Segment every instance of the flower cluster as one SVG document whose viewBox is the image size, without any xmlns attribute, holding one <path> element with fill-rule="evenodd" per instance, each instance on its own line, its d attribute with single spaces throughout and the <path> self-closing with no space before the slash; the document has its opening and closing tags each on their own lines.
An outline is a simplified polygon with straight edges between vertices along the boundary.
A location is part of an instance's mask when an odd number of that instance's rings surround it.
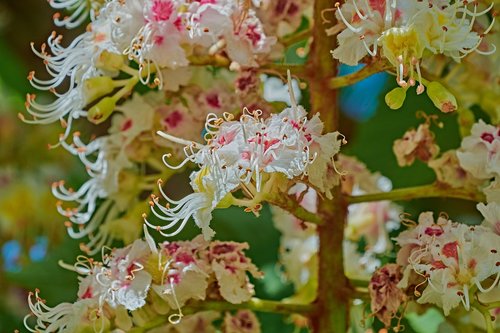
<svg viewBox="0 0 500 333">
<path fill-rule="evenodd" d="M 495 45 L 491 51 L 480 47 L 486 35 L 490 32 L 494 24 L 494 20 L 486 27 L 477 32 L 474 23 L 485 15 L 492 9 L 493 5 L 485 9 L 479 9 L 478 1 L 429 1 L 398 1 L 394 0 L 368 1 L 349 0 L 342 4 L 336 3 L 336 17 L 340 23 L 329 31 L 341 31 L 338 37 L 338 47 L 332 51 L 333 57 L 348 65 L 356 65 L 367 55 L 375 56 L 379 54 L 395 67 L 397 82 L 401 87 L 414 86 L 418 80 L 417 92 L 422 93 L 427 82 L 422 77 L 420 66 L 421 59 L 427 54 L 434 55 L 443 55 L 458 61 L 474 51 L 481 54 L 492 54 L 495 50 Z"/>
<path fill-rule="evenodd" d="M 250 101 L 264 110 L 269 110 L 269 103 L 255 97 L 261 85 L 257 77 L 257 83 L 237 84 L 244 92 L 233 96 L 234 87 L 226 78 L 235 83 L 242 81 L 241 76 L 232 75 L 227 71 L 222 71 L 215 77 L 204 69 L 191 69 L 188 74 L 187 80 L 176 86 L 177 92 L 151 91 L 142 95 L 136 93 L 122 104 L 116 107 L 106 134 L 90 140 L 88 144 L 84 142 L 85 135 L 76 131 L 72 136 L 74 141 L 70 144 L 61 140 L 61 145 L 69 152 L 79 158 L 85 167 L 89 178 L 76 191 L 61 181 L 53 183 L 52 192 L 59 201 L 57 207 L 60 213 L 68 219 L 65 224 L 71 237 L 80 239 L 90 234 L 91 241 L 83 247 L 92 254 L 99 252 L 101 246 L 110 244 L 113 239 L 120 239 L 129 244 L 140 235 L 142 203 L 141 194 L 154 189 L 155 183 L 163 168 L 157 161 L 165 150 L 177 156 L 183 152 L 180 146 L 160 138 L 154 134 L 157 129 L 192 140 L 198 140 L 202 137 L 206 116 L 212 112 L 238 114 L 243 106 Z M 255 73 L 241 73 L 251 81 L 255 80 Z M 119 219 L 127 221 L 127 227 L 119 226 Z M 218 87 L 208 87 L 209 82 L 218 82 Z M 151 171 L 147 173 L 142 172 L 146 164 Z M 197 84 L 191 81 L 191 77 L 197 77 Z M 100 200 L 104 200 L 103 204 L 99 205 Z M 129 206 L 135 208 L 128 211 Z"/>
<path fill-rule="evenodd" d="M 91 21 L 84 33 L 77 37 L 66 47 L 61 45 L 62 37 L 54 32 L 40 50 L 32 49 L 42 59 L 51 78 L 46 80 L 40 79 L 32 71 L 27 78 L 35 88 L 52 92 L 57 100 L 48 104 L 41 104 L 34 94 L 28 94 L 26 104 L 27 110 L 34 119 L 21 118 L 27 122 L 45 124 L 59 120 L 66 129 L 61 141 L 67 138 L 75 119 L 86 116 L 92 123 L 100 123 L 107 119 L 121 99 L 127 95 L 139 81 L 162 87 L 170 88 L 172 77 L 182 75 L 183 69 L 192 63 L 191 59 L 220 58 L 228 61 L 233 69 L 239 69 L 257 66 L 257 58 L 268 54 L 276 39 L 265 34 L 261 23 L 249 1 L 243 3 L 223 0 L 207 1 L 162 0 L 115 0 L 111 1 L 49 1 L 54 8 L 77 7 L 72 15 L 61 20 L 59 15 L 54 16 L 56 24 L 71 27 L 85 20 L 87 13 L 92 12 Z M 62 83 L 67 80 L 70 85 L 61 93 Z"/>
<path fill-rule="evenodd" d="M 202 230 L 205 239 L 210 239 L 215 233 L 209 226 L 213 209 L 232 205 L 245 206 L 247 211 L 258 213 L 262 206 L 261 202 L 271 193 L 271 189 L 284 179 L 293 179 L 307 176 L 308 183 L 321 193 L 331 196 L 330 190 L 336 184 L 328 182 L 323 176 L 333 167 L 333 158 L 340 149 L 341 141 L 339 132 L 322 134 L 323 125 L 317 114 L 308 120 L 304 108 L 293 103 L 292 107 L 286 109 L 265 119 L 261 118 L 262 110 L 256 110 L 251 112 L 246 109 L 238 121 L 230 114 L 224 114 L 222 118 L 210 113 L 205 124 L 207 143 L 203 144 L 178 138 L 164 132 L 158 132 L 159 135 L 170 141 L 185 145 L 186 159 L 176 167 L 168 163 L 169 154 L 164 156 L 164 161 L 171 169 L 179 168 L 189 162 L 199 164 L 200 170 L 193 172 L 190 177 L 193 193 L 180 200 L 173 200 L 164 193 L 161 181 L 159 185 L 161 194 L 168 202 L 167 207 L 161 206 L 159 197 L 153 196 L 151 203 L 153 214 L 168 224 L 159 226 L 151 224 L 144 215 L 145 223 L 168 237 L 178 234 L 191 217 Z M 248 198 L 236 198 L 232 193 L 240 188 Z"/>
<path fill-rule="evenodd" d="M 427 162 L 435 157 L 439 152 L 439 146 L 435 143 L 433 134 L 430 130 L 430 126 L 427 122 L 423 124 L 419 125 L 417 129 L 411 129 L 405 133 L 402 139 L 399 139 L 394 142 L 393 149 L 398 161 L 399 166 L 403 166 L 412 165 L 416 158 L 426 163 Z"/>
<path fill-rule="evenodd" d="M 73 267 L 67 266 L 81 275 L 78 293 L 78 300 L 74 303 L 62 303 L 53 308 L 47 307 L 37 294 L 28 297 L 31 311 L 37 320 L 33 331 L 28 324 L 29 315 L 25 320 L 27 327 L 34 332 L 73 331 L 77 325 L 87 325 L 101 330 L 115 326 L 124 330 L 130 329 L 133 321 L 137 323 L 137 316 L 141 315 L 140 309 L 150 307 L 159 313 L 165 314 L 176 311 L 168 317 L 171 324 L 178 324 L 183 317 L 181 307 L 193 300 L 223 299 L 231 303 L 241 303 L 249 300 L 253 294 L 253 286 L 249 281 L 247 272 L 258 278 L 261 274 L 244 252 L 248 247 L 247 243 L 224 242 L 205 242 L 200 235 L 191 241 L 163 242 L 158 247 L 146 231 L 146 240 L 139 239 L 127 247 L 113 250 L 104 254 L 102 262 L 82 257 Z M 237 326 L 238 320 L 228 319 L 227 320 Z M 247 322 L 255 322 L 252 317 L 247 317 Z"/>
<path fill-rule="evenodd" d="M 414 224 L 410 229 L 401 233 L 396 239 L 401 248 L 398 254 L 398 264 L 404 267 L 403 277 L 399 284 L 400 288 L 412 288 L 419 304 L 431 303 L 441 307 L 446 315 L 453 309 L 461 304 L 468 312 L 471 308 L 471 304 L 496 288 L 500 278 L 500 236 L 491 232 L 485 225 L 470 226 L 454 222 L 441 215 L 435 222 L 431 211 L 419 214 L 418 224 Z"/>
</svg>

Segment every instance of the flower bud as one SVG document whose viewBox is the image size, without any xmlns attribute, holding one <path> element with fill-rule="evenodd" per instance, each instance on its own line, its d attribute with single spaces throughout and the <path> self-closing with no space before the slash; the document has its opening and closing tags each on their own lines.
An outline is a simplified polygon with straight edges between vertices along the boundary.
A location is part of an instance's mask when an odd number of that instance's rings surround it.
<svg viewBox="0 0 500 333">
<path fill-rule="evenodd" d="M 113 112 L 116 105 L 116 100 L 111 97 L 106 97 L 101 100 L 95 105 L 89 109 L 87 116 L 89 121 L 95 124 L 99 124 L 105 121 Z"/>
<path fill-rule="evenodd" d="M 121 54 L 112 53 L 107 51 L 103 51 L 99 56 L 96 62 L 95 66 L 99 69 L 111 71 L 116 71 L 120 69 L 124 64 L 124 56 L 120 55 Z"/>
<path fill-rule="evenodd" d="M 427 84 L 427 93 L 429 97 L 436 107 L 445 113 L 454 112 L 457 108 L 457 102 L 455 96 L 444 87 L 441 83 L 435 81 Z"/>
<path fill-rule="evenodd" d="M 395 88 L 385 95 L 385 101 L 388 106 L 392 109 L 395 110 L 401 108 L 405 100 L 406 96 L 406 89 L 405 89 L 401 87 L 396 87 L 398 88 Z"/>
<path fill-rule="evenodd" d="M 113 81 L 110 77 L 106 76 L 98 76 L 85 80 L 83 84 L 83 91 L 85 99 L 86 104 L 91 103 L 99 98 L 104 96 L 108 94 L 113 91 L 114 87 Z"/>
</svg>

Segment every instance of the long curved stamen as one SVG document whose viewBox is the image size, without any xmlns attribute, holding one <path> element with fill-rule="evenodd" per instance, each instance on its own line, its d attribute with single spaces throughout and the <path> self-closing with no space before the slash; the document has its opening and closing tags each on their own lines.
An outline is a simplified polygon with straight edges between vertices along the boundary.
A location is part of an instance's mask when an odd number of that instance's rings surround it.
<svg viewBox="0 0 500 333">
<path fill-rule="evenodd" d="M 340 8 L 341 7 L 339 2 L 337 2 L 335 3 L 335 7 L 336 7 L 340 17 L 343 22 L 351 31 L 355 33 L 359 33 L 362 31 L 362 27 L 356 28 L 349 23 L 344 16 Z"/>
<path fill-rule="evenodd" d="M 369 46 L 368 45 L 365 40 L 365 36 L 363 34 L 361 37 L 360 35 L 360 40 L 361 40 L 365 48 L 369 55 L 370 55 L 373 57 L 375 57 L 377 54 L 377 50 L 378 44 L 377 46 L 377 41 L 374 41 L 373 46 L 373 50 L 370 50 Z"/>
<path fill-rule="evenodd" d="M 476 279 L 475 280 L 475 284 L 480 291 L 484 293 L 487 293 L 495 288 L 500 280 L 500 271 L 499 274 L 498 272 L 494 281 L 491 285 L 490 287 L 486 288 L 486 289 L 482 287 L 481 282 Z"/>
<path fill-rule="evenodd" d="M 168 320 L 171 324 L 176 325 L 180 323 L 184 315 L 183 314 L 177 298 L 176 295 L 173 281 L 174 281 L 171 277 L 170 282 L 170 284 L 173 298 L 176 306 L 178 310 L 178 312 L 177 314 L 173 314 L 168 317 Z"/>
<path fill-rule="evenodd" d="M 466 310 L 467 311 L 471 310 L 470 309 L 469 288 L 467 284 L 463 285 L 463 290 L 459 296 L 463 305 Z"/>
<path fill-rule="evenodd" d="M 367 16 L 363 15 L 359 9 L 356 3 L 356 0 L 353 0 L 352 2 L 357 15 L 358 15 L 358 17 L 362 20 L 366 20 L 367 18 Z"/>
</svg>

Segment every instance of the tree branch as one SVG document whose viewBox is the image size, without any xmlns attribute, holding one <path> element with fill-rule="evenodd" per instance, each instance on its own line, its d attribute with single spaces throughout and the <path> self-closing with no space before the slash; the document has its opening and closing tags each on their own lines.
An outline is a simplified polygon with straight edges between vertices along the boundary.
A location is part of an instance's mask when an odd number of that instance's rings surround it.
<svg viewBox="0 0 500 333">
<path fill-rule="evenodd" d="M 188 314 L 206 310 L 223 311 L 242 309 L 248 309 L 253 311 L 271 313 L 279 313 L 288 314 L 293 313 L 306 314 L 312 312 L 315 306 L 314 304 L 285 303 L 281 301 L 267 300 L 256 298 L 252 298 L 250 301 L 239 304 L 234 304 L 223 301 L 203 301 L 186 306 L 182 309 L 183 313 Z"/>
<path fill-rule="evenodd" d="M 376 61 L 371 64 L 367 65 L 360 70 L 354 73 L 342 76 L 332 78 L 329 83 L 329 87 L 332 89 L 337 89 L 351 85 L 356 83 L 372 75 L 386 70 L 390 68 L 387 64 L 381 61 Z"/>
<path fill-rule="evenodd" d="M 280 197 L 275 196 L 275 197 L 267 199 L 267 202 L 281 208 L 286 211 L 293 215 L 300 220 L 307 222 L 313 223 L 318 225 L 323 224 L 323 220 L 318 215 L 311 212 L 307 210 L 303 207 L 298 204 L 296 200 L 294 200 L 288 196 L 278 196 Z"/>
<path fill-rule="evenodd" d="M 485 201 L 485 196 L 479 192 L 472 192 L 468 190 L 452 188 L 439 183 L 434 183 L 434 184 L 412 187 L 393 190 L 388 192 L 384 192 L 347 197 L 348 204 L 352 204 L 366 202 L 381 201 L 385 200 L 396 201 L 438 197 L 451 198 L 480 202 Z"/>
</svg>

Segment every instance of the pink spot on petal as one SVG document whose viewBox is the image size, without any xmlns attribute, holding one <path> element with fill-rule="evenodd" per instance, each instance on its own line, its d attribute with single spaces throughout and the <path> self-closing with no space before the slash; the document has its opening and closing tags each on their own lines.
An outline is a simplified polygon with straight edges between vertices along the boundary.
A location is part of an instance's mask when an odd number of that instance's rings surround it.
<svg viewBox="0 0 500 333">
<path fill-rule="evenodd" d="M 492 143 L 494 139 L 494 138 L 493 134 L 486 132 L 481 135 L 481 139 L 488 142 L 488 143 Z"/>
<path fill-rule="evenodd" d="M 165 21 L 169 19 L 173 12 L 173 3 L 169 0 L 153 0 L 153 4 L 151 9 L 153 13 L 153 19 L 157 22 L 161 21 Z"/>
<path fill-rule="evenodd" d="M 216 93 L 211 93 L 206 96 L 206 101 L 211 107 L 219 109 L 221 107 L 218 94 Z"/>
<path fill-rule="evenodd" d="M 458 244 L 455 240 L 455 242 L 451 242 L 444 245 L 442 249 L 442 253 L 445 257 L 450 258 L 455 258 L 457 261 L 458 263 Z"/>
<path fill-rule="evenodd" d="M 89 286 L 81 297 L 81 299 L 88 299 L 93 297 L 92 290 L 91 286 Z"/>
<path fill-rule="evenodd" d="M 162 45 L 164 40 L 164 37 L 160 35 L 157 35 L 153 37 L 154 44 L 157 45 Z"/>
<path fill-rule="evenodd" d="M 166 117 L 164 118 L 163 123 L 164 121 L 164 126 L 168 129 L 172 129 L 177 127 L 182 121 L 184 117 L 183 117 L 182 113 L 177 110 L 174 111 Z"/>
<path fill-rule="evenodd" d="M 443 230 L 440 228 L 435 228 L 429 227 L 424 230 L 425 234 L 429 236 L 439 236 L 443 234 Z"/>
<path fill-rule="evenodd" d="M 122 130 L 123 132 L 128 130 L 132 127 L 133 123 L 132 119 L 128 119 L 122 124 L 121 128 L 121 132 Z"/>
</svg>

